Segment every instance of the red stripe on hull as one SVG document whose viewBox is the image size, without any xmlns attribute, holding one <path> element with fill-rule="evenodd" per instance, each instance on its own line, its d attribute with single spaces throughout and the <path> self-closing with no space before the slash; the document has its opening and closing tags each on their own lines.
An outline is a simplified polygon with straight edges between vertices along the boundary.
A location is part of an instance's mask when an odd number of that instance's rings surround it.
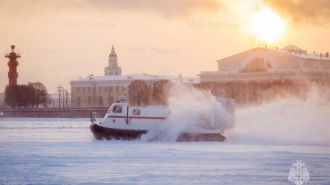
<svg viewBox="0 0 330 185">
<path fill-rule="evenodd" d="M 129 116 L 129 118 L 133 119 L 131 118 L 138 119 L 159 119 L 163 120 L 167 118 L 165 117 L 149 117 L 135 116 Z M 108 118 L 126 118 L 126 116 L 108 116 Z"/>
</svg>

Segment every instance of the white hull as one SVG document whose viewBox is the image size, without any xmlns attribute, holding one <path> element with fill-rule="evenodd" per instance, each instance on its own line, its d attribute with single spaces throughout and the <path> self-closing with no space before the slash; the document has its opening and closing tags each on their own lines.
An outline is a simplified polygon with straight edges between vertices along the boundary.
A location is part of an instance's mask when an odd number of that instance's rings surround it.
<svg viewBox="0 0 330 185">
<path fill-rule="evenodd" d="M 169 110 L 162 106 L 130 107 L 128 103 L 114 103 L 106 114 L 104 118 L 101 122 L 96 122 L 92 120 L 91 130 L 93 133 L 96 139 L 113 139 L 111 138 L 120 139 L 138 139 L 141 135 L 146 133 L 152 130 L 159 130 L 166 129 L 169 123 L 167 119 L 169 115 Z M 180 134 L 178 139 L 184 141 L 198 141 L 202 140 L 211 141 L 222 141 L 226 138 L 220 134 L 224 133 L 222 128 L 215 128 L 209 125 L 207 130 L 199 127 L 189 128 L 189 130 L 184 131 Z M 213 118 L 212 120 L 213 122 L 217 119 Z"/>
</svg>

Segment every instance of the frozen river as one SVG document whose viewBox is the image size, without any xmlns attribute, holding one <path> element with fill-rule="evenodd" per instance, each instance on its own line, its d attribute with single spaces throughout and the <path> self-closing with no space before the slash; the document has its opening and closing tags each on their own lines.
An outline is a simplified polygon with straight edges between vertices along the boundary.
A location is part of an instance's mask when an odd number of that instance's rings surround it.
<svg viewBox="0 0 330 185">
<path fill-rule="evenodd" d="M 96 141 L 90 132 L 88 119 L 30 119 L 24 118 L 16 119 L 6 118 L 0 121 L 0 184 L 154 184 L 158 183 L 165 184 L 295 184 L 287 180 L 291 166 L 299 159 L 306 165 L 311 179 L 303 184 L 330 184 L 330 146 L 325 144 L 278 143 L 270 142 L 266 143 L 246 142 L 239 140 L 228 140 L 222 143 L 200 142 L 192 143 L 127 141 Z"/>
</svg>

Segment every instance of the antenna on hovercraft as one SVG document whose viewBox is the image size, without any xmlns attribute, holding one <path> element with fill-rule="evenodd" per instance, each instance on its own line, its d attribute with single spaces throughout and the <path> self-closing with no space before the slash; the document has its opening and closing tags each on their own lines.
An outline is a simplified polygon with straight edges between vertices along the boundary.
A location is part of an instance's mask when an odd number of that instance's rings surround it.
<svg viewBox="0 0 330 185">
<path fill-rule="evenodd" d="M 128 99 L 127 96 L 128 92 L 127 91 L 127 87 L 125 87 L 123 92 L 122 93 L 121 97 L 120 95 L 119 98 L 120 102 L 124 103 L 128 103 Z"/>
</svg>

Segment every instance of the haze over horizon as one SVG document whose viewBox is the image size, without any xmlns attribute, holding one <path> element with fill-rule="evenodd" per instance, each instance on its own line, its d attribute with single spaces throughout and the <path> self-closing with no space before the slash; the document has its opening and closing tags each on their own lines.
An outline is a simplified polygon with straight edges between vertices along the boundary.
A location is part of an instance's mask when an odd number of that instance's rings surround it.
<svg viewBox="0 0 330 185">
<path fill-rule="evenodd" d="M 330 185 L 330 54 L 330 0 L 0 0 L 0 35 L 2 59 L 0 63 L 0 133 L 0 184 L 215 184 L 254 185 L 277 184 L 307 184 Z M 10 52 L 15 44 L 15 53 Z"/>
<path fill-rule="evenodd" d="M 1 45 L 0 50 L 3 56 L 0 68 L 0 85 L 3 89 L 7 85 L 8 59 L 4 57 L 5 53 L 10 52 L 10 45 L 16 45 L 16 51 L 23 56 L 19 59 L 18 74 L 18 84 L 26 84 L 30 82 L 41 81 L 47 88 L 49 93 L 55 93 L 59 84 L 70 90 L 69 81 L 90 75 L 104 76 L 103 70 L 108 64 L 108 57 L 113 43 L 117 54 L 119 65 L 123 71 L 123 75 L 139 73 L 156 74 L 194 76 L 202 71 L 217 71 L 217 66 L 215 61 L 256 47 L 283 47 L 292 44 L 311 52 L 324 53 L 330 51 L 330 45 L 325 41 L 330 40 L 329 1 L 325 0 L 312 1 L 302 0 L 296 1 L 272 0 L 232 1 L 212 0 L 150 1 L 146 0 L 110 1 L 101 0 L 91 1 L 87 0 L 77 1 L 71 0 L 47 1 L 31 0 L 27 1 L 15 0 L 2 0 L 0 10 L 0 22 L 3 26 L 0 32 Z M 312 7 L 306 10 L 305 6 Z"/>
</svg>

